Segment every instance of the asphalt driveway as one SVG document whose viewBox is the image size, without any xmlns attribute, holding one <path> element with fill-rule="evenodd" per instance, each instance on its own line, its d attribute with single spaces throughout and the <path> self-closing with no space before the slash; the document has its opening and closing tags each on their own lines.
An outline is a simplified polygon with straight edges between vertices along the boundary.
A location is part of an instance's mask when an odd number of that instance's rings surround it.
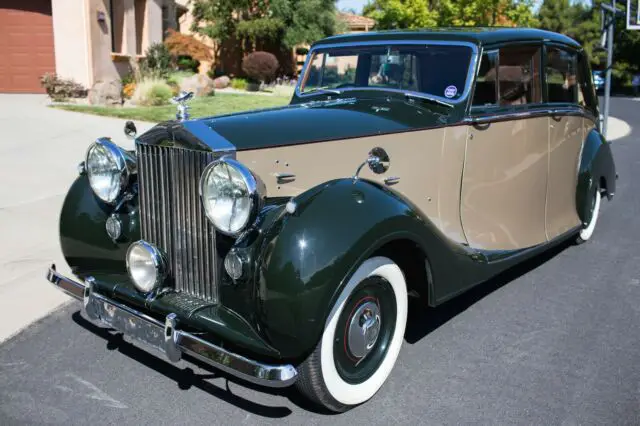
<svg viewBox="0 0 640 426">
<path fill-rule="evenodd" d="M 25 424 L 323 424 L 343 425 L 380 424 L 547 424 L 640 425 L 640 196 L 640 102 L 627 99 L 613 99 L 612 114 L 630 123 L 633 133 L 614 142 L 613 149 L 620 177 L 614 201 L 604 204 L 593 240 L 581 246 L 561 246 L 435 309 L 413 309 L 399 360 L 388 382 L 371 401 L 344 414 L 332 415 L 316 412 L 292 392 L 268 392 L 183 362 L 173 365 L 123 340 L 121 336 L 100 328 L 83 318 L 75 303 L 53 313 L 0 346 L 0 425 Z M 13 192 L 7 188 L 7 177 L 1 189 L 2 210 L 1 232 L 13 232 L 14 237 L 1 244 L 3 268 L 13 255 L 14 283 L 3 282 L 0 291 L 17 291 L 9 287 L 28 284 L 30 296 L 44 294 L 43 267 L 59 253 L 55 225 L 59 204 L 89 141 L 107 131 L 119 137 L 121 122 L 54 111 L 54 118 L 43 118 L 50 129 L 66 115 L 65 131 L 46 131 L 25 118 L 20 126 L 32 139 L 23 147 L 15 120 L 10 122 L 14 137 L 0 143 L 3 176 L 22 176 L 35 167 L 40 178 L 23 181 L 13 177 Z M 21 297 L 3 293 L 0 297 L 2 321 L 11 318 L 2 310 L 17 304 L 6 297 Z M 29 194 L 12 194 L 20 187 L 29 188 Z M 5 150 L 12 156 L 13 162 L 5 159 Z M 11 193 L 15 202 L 5 202 Z"/>
<path fill-rule="evenodd" d="M 46 95 L 12 95 L 0 94 L 0 126 L 2 133 L 0 144 L 0 275 L 0 342 L 37 319 L 45 315 L 68 299 L 61 292 L 41 285 L 47 264 L 54 262 L 66 271 L 66 264 L 61 256 L 58 239 L 58 218 L 64 195 L 77 174 L 76 166 L 82 160 L 90 142 L 100 136 L 111 136 L 125 147 L 133 143 L 124 137 L 122 120 L 66 112 L 48 108 Z M 139 130 L 149 128 L 150 124 L 139 124 Z"/>
</svg>

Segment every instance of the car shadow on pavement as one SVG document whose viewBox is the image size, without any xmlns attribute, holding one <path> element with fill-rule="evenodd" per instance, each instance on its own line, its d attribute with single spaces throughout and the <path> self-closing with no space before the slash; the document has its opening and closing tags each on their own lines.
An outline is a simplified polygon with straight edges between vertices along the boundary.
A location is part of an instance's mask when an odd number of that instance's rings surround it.
<svg viewBox="0 0 640 426">
<path fill-rule="evenodd" d="M 234 394 L 229 387 L 229 380 L 239 383 L 243 386 L 265 393 L 287 396 L 287 389 L 273 389 L 260 387 L 227 375 L 223 372 L 213 369 L 207 365 L 193 358 L 187 356 L 183 358 L 196 366 L 212 373 L 208 374 L 197 374 L 190 368 L 181 368 L 161 358 L 124 340 L 123 335 L 111 329 L 99 327 L 81 315 L 80 310 L 72 314 L 72 319 L 75 323 L 99 337 L 107 341 L 107 350 L 115 350 L 176 382 L 181 390 L 187 390 L 194 387 L 237 407 L 257 415 L 269 418 L 284 418 L 293 412 L 287 407 L 282 406 L 278 407 L 269 406 L 251 401 Z M 226 378 L 226 389 L 221 388 L 207 381 L 207 379 Z"/>
<path fill-rule="evenodd" d="M 545 263 L 569 247 L 573 245 L 574 238 L 570 238 L 554 247 L 505 271 L 459 295 L 437 307 L 429 307 L 425 298 L 409 298 L 409 312 L 405 334 L 405 341 L 410 344 L 416 343 L 432 332 L 488 295 Z"/>
</svg>

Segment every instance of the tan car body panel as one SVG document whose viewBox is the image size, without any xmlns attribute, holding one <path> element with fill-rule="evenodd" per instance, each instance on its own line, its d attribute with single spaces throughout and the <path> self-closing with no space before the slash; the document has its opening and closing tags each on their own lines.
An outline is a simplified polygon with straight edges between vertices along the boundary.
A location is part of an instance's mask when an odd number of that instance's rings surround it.
<svg viewBox="0 0 640 426">
<path fill-rule="evenodd" d="M 462 188 L 461 217 L 465 234 L 470 246 L 478 249 L 495 250 L 517 249 L 534 246 L 547 241 L 545 221 L 545 203 L 547 190 L 548 164 L 548 117 L 541 117 L 508 121 L 501 121 L 475 127 L 469 133 Z"/>
<path fill-rule="evenodd" d="M 547 196 L 546 219 L 547 236 L 549 240 L 553 239 L 579 225 L 580 221 L 577 212 L 576 201 L 577 174 L 580 158 L 580 154 L 585 136 L 582 116 L 569 116 L 549 117 L 549 175 Z"/>
<path fill-rule="evenodd" d="M 361 178 L 373 180 L 384 184 L 385 178 L 398 177 L 399 182 L 390 186 L 413 203 L 451 240 L 461 243 L 466 243 L 460 219 L 460 189 L 467 133 L 467 126 L 449 127 L 367 137 L 236 152 L 236 158 L 262 179 L 265 184 L 268 196 L 295 196 L 319 184 L 334 179 L 352 176 L 360 164 L 365 161 L 370 150 L 375 147 L 383 147 L 390 157 L 390 169 L 382 175 L 376 175 L 365 166 L 360 173 Z M 296 178 L 278 180 L 277 173 L 294 174 Z"/>
</svg>

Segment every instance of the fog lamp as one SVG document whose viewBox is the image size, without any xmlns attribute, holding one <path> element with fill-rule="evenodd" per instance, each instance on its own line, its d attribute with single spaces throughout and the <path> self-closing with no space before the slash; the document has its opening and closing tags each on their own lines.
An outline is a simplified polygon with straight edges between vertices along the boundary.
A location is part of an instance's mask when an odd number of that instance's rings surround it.
<svg viewBox="0 0 640 426">
<path fill-rule="evenodd" d="M 167 271 L 166 262 L 161 252 L 154 246 L 145 241 L 141 240 L 131 244 L 127 252 L 126 262 L 128 273 L 136 288 L 142 292 L 147 293 L 160 286 L 166 277 Z"/>
<path fill-rule="evenodd" d="M 243 271 L 243 261 L 242 259 L 236 250 L 231 250 L 225 258 L 224 263 L 225 269 L 229 276 L 235 281 L 242 277 Z"/>
</svg>

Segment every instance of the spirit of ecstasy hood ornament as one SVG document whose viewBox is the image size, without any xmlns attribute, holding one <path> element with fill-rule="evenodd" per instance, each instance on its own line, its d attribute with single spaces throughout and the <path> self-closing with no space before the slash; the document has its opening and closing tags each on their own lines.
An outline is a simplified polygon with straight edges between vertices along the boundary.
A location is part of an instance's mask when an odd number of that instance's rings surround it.
<svg viewBox="0 0 640 426">
<path fill-rule="evenodd" d="M 185 121 L 189 119 L 189 114 L 188 110 L 191 108 L 187 104 L 188 101 L 193 98 L 194 94 L 195 93 L 191 92 L 181 91 L 177 96 L 171 99 L 172 103 L 176 104 L 177 108 L 176 119 L 180 121 Z"/>
</svg>

